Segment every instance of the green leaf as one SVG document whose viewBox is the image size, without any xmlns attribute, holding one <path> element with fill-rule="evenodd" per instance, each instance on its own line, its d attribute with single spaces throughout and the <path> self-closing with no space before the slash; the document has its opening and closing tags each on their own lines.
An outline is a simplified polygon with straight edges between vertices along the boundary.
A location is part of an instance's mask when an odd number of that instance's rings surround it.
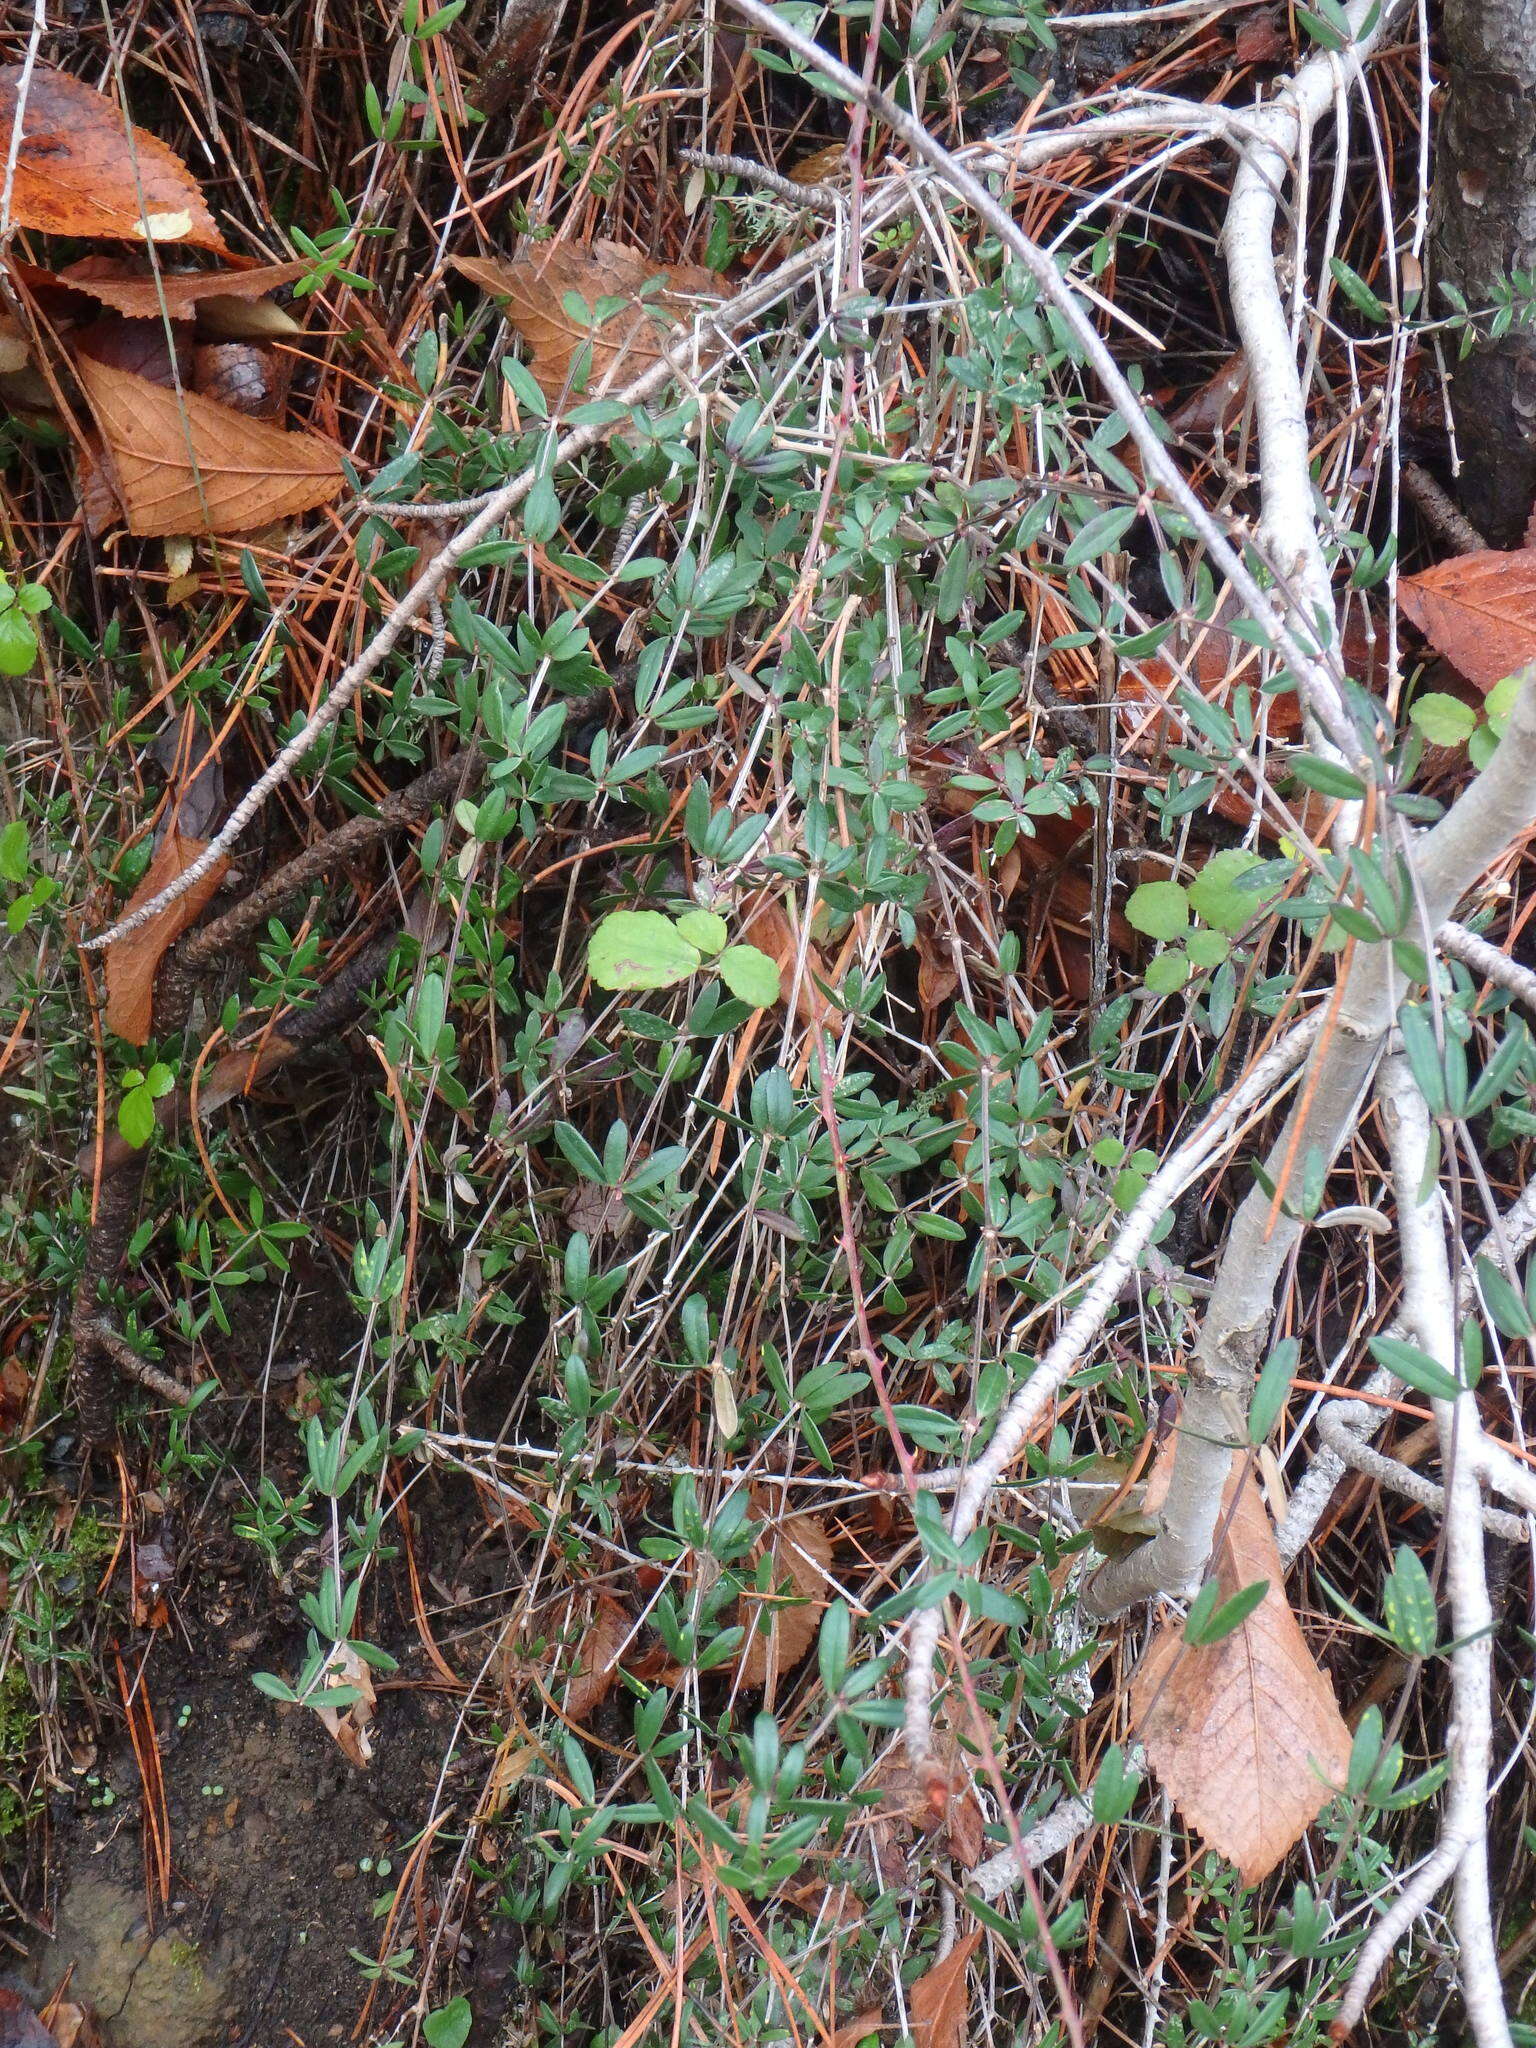
<svg viewBox="0 0 1536 2048">
<path fill-rule="evenodd" d="M 0 613 L 0 673 L 19 677 L 30 670 L 37 656 L 38 644 L 35 631 L 21 610 L 13 606 Z"/>
<path fill-rule="evenodd" d="M 1136 505 L 1111 508 L 1093 517 L 1079 531 L 1065 552 L 1061 566 L 1068 571 L 1101 557 L 1114 549 L 1138 516 Z"/>
<path fill-rule="evenodd" d="M 1411 1547 L 1399 1546 L 1393 1570 L 1383 1590 L 1383 1613 L 1386 1624 L 1397 1646 L 1410 1656 L 1426 1656 L 1434 1652 L 1438 1639 L 1438 1616 L 1435 1598 L 1423 1564 Z"/>
<path fill-rule="evenodd" d="M 1258 1581 L 1243 1588 L 1224 1604 L 1217 1606 L 1220 1590 L 1218 1582 L 1212 1579 L 1203 1586 L 1188 1610 L 1184 1630 L 1184 1639 L 1187 1645 L 1194 1648 L 1210 1646 L 1236 1631 L 1263 1600 L 1269 1589 L 1269 1581 Z"/>
<path fill-rule="evenodd" d="M 1442 692 L 1429 692 L 1416 698 L 1409 709 L 1408 718 L 1430 744 L 1449 747 L 1461 745 L 1469 738 L 1477 723 L 1477 715 L 1471 707 L 1456 698 Z"/>
<path fill-rule="evenodd" d="M 153 1094 L 149 1088 L 141 1083 L 128 1091 L 121 1100 L 118 1113 L 118 1128 L 125 1142 L 135 1149 L 142 1149 L 150 1140 L 156 1125 Z"/>
<path fill-rule="evenodd" d="M 696 947 L 703 956 L 712 957 L 725 946 L 728 935 L 728 928 L 725 920 L 716 914 L 702 909 L 693 909 L 678 918 L 676 928 L 683 938 Z"/>
<path fill-rule="evenodd" d="M 1511 1339 L 1522 1339 L 1536 1334 L 1536 1322 L 1525 1299 L 1504 1273 L 1484 1255 L 1475 1260 L 1478 1283 L 1489 1313 L 1500 1332 Z"/>
<path fill-rule="evenodd" d="M 612 911 L 594 929 L 588 951 L 588 971 L 598 986 L 615 991 L 665 988 L 676 984 L 696 973 L 701 963 L 700 950 L 683 936 L 672 920 L 655 911 Z"/>
<path fill-rule="evenodd" d="M 759 949 L 748 944 L 727 947 L 720 955 L 716 964 L 722 980 L 733 995 L 755 1008 L 766 1008 L 780 1001 L 781 978 L 778 964 Z"/>
<path fill-rule="evenodd" d="M 1195 930 L 1189 934 L 1185 947 L 1189 959 L 1198 969 L 1210 969 L 1221 965 L 1231 954 L 1231 941 L 1221 931 Z"/>
<path fill-rule="evenodd" d="M 1523 682 L 1523 671 L 1503 678 L 1488 692 L 1485 701 L 1485 709 L 1490 729 L 1496 738 L 1502 738 L 1510 716 L 1519 697 Z"/>
<path fill-rule="evenodd" d="M 1459 1382 L 1437 1361 L 1406 1341 L 1385 1336 L 1369 1338 L 1369 1348 L 1374 1358 L 1405 1383 L 1432 1398 L 1455 1401 L 1463 1391 Z"/>
<path fill-rule="evenodd" d="M 1280 1341 L 1275 1347 L 1260 1374 L 1250 1406 L 1249 1440 L 1255 1447 L 1264 1443 L 1281 1411 L 1299 1360 L 1300 1346 L 1298 1338 L 1290 1337 Z"/>
<path fill-rule="evenodd" d="M 1338 764 L 1309 754 L 1291 756 L 1288 766 L 1292 775 L 1306 786 L 1326 796 L 1357 800 L 1366 795 L 1366 785 L 1356 774 Z"/>
<path fill-rule="evenodd" d="M 464 1996 L 458 1996 L 447 2005 L 428 2014 L 422 2022 L 422 2035 L 431 2048 L 464 2048 L 474 2020 L 469 2002 Z"/>
<path fill-rule="evenodd" d="M 1263 863 L 1259 854 L 1240 849 L 1224 849 L 1213 854 L 1190 885 L 1188 891 L 1189 902 L 1194 912 L 1205 924 L 1222 933 L 1234 933 L 1253 920 L 1263 907 L 1265 899 L 1254 889 L 1241 887 L 1239 878 Z"/>
<path fill-rule="evenodd" d="M 1330 258 L 1330 269 L 1334 278 L 1349 301 L 1360 312 L 1377 324 L 1382 325 L 1388 324 L 1391 317 L 1387 308 L 1361 277 L 1340 258 L 1336 256 Z"/>
<path fill-rule="evenodd" d="M 29 847 L 27 827 L 22 819 L 10 821 L 0 833 L 0 879 L 18 885 L 23 884 L 27 876 Z"/>
<path fill-rule="evenodd" d="M 1169 941 L 1180 937 L 1188 927 L 1190 919 L 1190 897 L 1183 886 L 1170 880 L 1141 884 L 1131 895 L 1126 904 L 1126 916 L 1133 928 L 1156 940 Z"/>
<path fill-rule="evenodd" d="M 1190 956 L 1182 949 L 1172 949 L 1161 953 L 1148 963 L 1144 978 L 1146 987 L 1152 994 L 1167 995 L 1177 993 L 1189 980 L 1193 967 Z"/>
</svg>

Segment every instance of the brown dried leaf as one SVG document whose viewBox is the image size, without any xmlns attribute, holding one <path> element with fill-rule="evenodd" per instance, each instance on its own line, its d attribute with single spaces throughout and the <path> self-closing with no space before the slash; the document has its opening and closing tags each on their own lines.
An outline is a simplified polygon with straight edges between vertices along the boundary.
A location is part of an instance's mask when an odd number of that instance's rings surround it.
<svg viewBox="0 0 1536 2048">
<path fill-rule="evenodd" d="M 112 315 L 79 330 L 71 338 L 77 352 L 104 366 L 133 374 L 168 390 L 191 384 L 192 364 L 189 329 L 181 323 L 169 331 L 160 319 L 128 319 Z"/>
<path fill-rule="evenodd" d="M 221 858 L 193 887 L 147 922 L 107 947 L 105 971 L 107 987 L 106 1026 L 129 1044 L 143 1045 L 150 1035 L 155 976 L 164 953 L 196 919 L 216 889 L 229 863 Z M 188 837 L 173 829 L 167 833 L 123 912 L 128 915 L 178 878 L 204 850 L 206 841 Z"/>
<path fill-rule="evenodd" d="M 1240 1628 L 1212 1646 L 1186 1648 L 1181 1629 L 1167 1624 L 1159 1631 L 1131 1682 L 1131 1716 L 1157 1778 L 1208 1844 L 1235 1864 L 1246 1883 L 1256 1883 L 1281 1861 L 1317 1815 L 1347 1771 L 1352 1742 L 1329 1681 L 1313 1658 L 1283 1592 L 1284 1575 L 1271 1523 L 1256 1484 L 1239 1456 L 1222 1505 L 1232 1520 L 1216 1573 L 1224 1600 L 1261 1579 L 1269 1583 L 1264 1599 Z"/>
<path fill-rule="evenodd" d="M 264 303 L 267 294 L 297 280 L 310 266 L 301 261 L 255 267 L 248 270 L 153 274 L 111 257 L 92 255 L 68 266 L 51 279 L 40 273 L 42 282 L 82 291 L 127 317 L 160 320 L 166 313 L 172 320 L 196 317 L 207 331 L 225 339 L 257 339 L 300 331 L 297 322 L 281 308 Z"/>
<path fill-rule="evenodd" d="M 826 1585 L 831 1563 L 831 1546 L 820 1517 L 811 1513 L 789 1517 L 774 1528 L 771 1544 L 773 1591 L 768 1595 L 746 1594 L 741 1601 L 741 1620 L 747 1631 L 738 1666 L 739 1684 L 752 1689 L 763 1689 L 771 1679 L 790 1670 L 810 1650 L 819 1628 L 821 1614 L 827 1603 Z"/>
<path fill-rule="evenodd" d="M 820 990 L 830 979 L 826 963 L 816 942 L 808 940 L 797 983 L 796 972 L 800 957 L 799 938 L 779 900 L 766 894 L 744 915 L 740 942 L 755 946 L 780 966 L 782 992 L 795 988 L 797 1014 L 802 1024 L 821 1027 L 835 1037 L 843 1027 L 841 1013 Z"/>
<path fill-rule="evenodd" d="M 880 2032 L 883 2025 L 882 2008 L 876 2007 L 864 2011 L 853 2019 L 839 2025 L 831 2036 L 830 2048 L 858 2048 L 858 2044 L 869 2036 Z"/>
<path fill-rule="evenodd" d="M 1245 355 L 1240 349 L 1234 353 L 1168 417 L 1168 425 L 1176 433 L 1187 439 L 1214 439 L 1234 430 L 1241 418 L 1248 396 L 1248 373 Z"/>
<path fill-rule="evenodd" d="M 199 343 L 194 350 L 192 386 L 197 393 L 254 418 L 273 420 L 281 415 L 287 395 L 289 359 L 266 347 L 243 341 Z"/>
<path fill-rule="evenodd" d="M 912 1985 L 909 1995 L 909 2009 L 915 2048 L 960 2048 L 965 2037 L 968 2012 L 967 1966 L 980 1940 L 981 1931 L 978 1927 L 956 1942 L 950 1952 Z"/>
<path fill-rule="evenodd" d="M 572 244 L 543 245 L 509 262 L 477 258 L 455 258 L 455 268 L 486 291 L 506 299 L 506 317 L 531 348 L 531 370 L 545 396 L 556 401 L 566 393 L 577 358 L 591 352 L 585 395 L 593 396 L 631 382 L 657 361 L 669 330 L 690 314 L 695 297 L 718 300 L 724 292 L 719 275 L 693 263 L 663 265 L 640 250 L 601 238 L 584 247 Z M 620 298 L 629 302 L 599 324 L 587 325 L 571 315 L 568 294 L 591 310 L 603 299 Z M 642 288 L 660 276 L 664 284 L 640 297 Z"/>
<path fill-rule="evenodd" d="M 1400 608 L 1439 653 L 1448 659 L 1467 679 L 1485 692 L 1536 656 L 1536 546 L 1509 551 L 1488 550 L 1452 557 L 1431 569 L 1399 579 L 1398 594 Z"/>
<path fill-rule="evenodd" d="M 578 1657 L 566 1690 L 565 1712 L 573 1722 L 581 1726 L 608 1695 L 617 1676 L 620 1654 L 633 1632 L 632 1616 L 615 1600 L 606 1595 L 599 1595 L 591 1624 L 581 1636 Z"/>
<path fill-rule="evenodd" d="M 45 232 L 73 236 L 105 236 L 138 242 L 175 243 L 229 254 L 194 179 L 175 153 L 153 135 L 130 124 L 114 102 L 65 74 L 40 66 L 33 70 L 28 86 L 12 194 L 12 218 L 18 224 Z M 0 68 L 0 149 L 9 150 L 16 119 L 22 66 Z"/>
<path fill-rule="evenodd" d="M 371 1730 L 376 1698 L 370 1668 L 348 1642 L 337 1644 L 325 1669 L 325 1683 L 311 1698 L 322 1701 L 329 1691 L 353 1688 L 362 1696 L 339 1706 L 316 1706 L 319 1719 L 354 1767 L 366 1768 L 375 1753 Z"/>
<path fill-rule="evenodd" d="M 1234 55 L 1239 63 L 1270 63 L 1285 62 L 1291 55 L 1291 43 L 1284 30 L 1283 19 L 1277 12 L 1257 12 L 1246 17 L 1237 30 L 1234 43 Z"/>
<path fill-rule="evenodd" d="M 343 476 L 336 449 L 315 435 L 282 431 L 190 392 L 165 392 L 137 376 L 81 358 L 77 366 L 80 380 L 111 457 L 130 532 L 143 536 L 197 533 L 239 534 L 308 511 L 336 496 Z"/>
</svg>

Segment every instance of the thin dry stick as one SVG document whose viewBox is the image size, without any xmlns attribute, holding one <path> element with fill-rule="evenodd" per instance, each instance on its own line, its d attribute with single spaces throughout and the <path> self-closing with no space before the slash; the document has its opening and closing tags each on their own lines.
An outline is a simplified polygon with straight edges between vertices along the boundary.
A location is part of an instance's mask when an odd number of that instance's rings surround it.
<svg viewBox="0 0 1536 2048">
<path fill-rule="evenodd" d="M 1493 1612 L 1487 1586 L 1479 1488 L 1481 1426 L 1475 1393 L 1468 1389 L 1454 1401 L 1433 1401 L 1447 1479 L 1444 1560 L 1455 1645 L 1450 1654 L 1453 1714 L 1447 1736 L 1449 1780 L 1437 1847 L 1373 1930 L 1362 1949 L 1333 2030 L 1346 2036 L 1364 2015 L 1376 1977 L 1398 1941 L 1450 1875 L 1457 1877 L 1453 1913 L 1464 2002 L 1478 2048 L 1512 2048 L 1493 1935 L 1487 1878 L 1486 1839 L 1493 1718 Z M 1419 1346 L 1452 1374 L 1456 1364 L 1455 1305 L 1438 1184 L 1423 1192 L 1430 1151 L 1431 1119 L 1406 1057 L 1395 1055 L 1383 1062 L 1379 1100 L 1391 1148 L 1403 1266 L 1405 1323 Z"/>
<path fill-rule="evenodd" d="M 1337 649 L 1318 655 L 1301 645 L 1290 625 L 1180 471 L 1150 421 L 1143 399 L 1134 392 L 1076 293 L 1049 256 L 1024 231 L 970 170 L 914 117 L 774 12 L 763 0 L 729 0 L 734 9 L 802 59 L 811 70 L 833 80 L 842 93 L 873 112 L 975 212 L 1027 270 L 1042 295 L 1057 309 L 1139 450 L 1148 479 L 1157 483 L 1195 528 L 1211 559 L 1291 670 L 1309 711 L 1352 767 L 1368 782 L 1372 773 L 1340 694 Z"/>
<path fill-rule="evenodd" d="M 1002 1416 L 988 1446 L 962 1477 L 951 1512 L 950 1529 L 958 1542 L 974 1529 L 989 1495 L 1099 1331 L 1165 1211 L 1213 1162 L 1236 1130 L 1269 1107 L 1274 1093 L 1296 1072 L 1318 1033 L 1319 1019 L 1312 1016 L 1295 1025 L 1206 1116 L 1190 1137 L 1167 1157 L 1127 1215 L 1083 1297 Z M 931 1710 L 934 1656 L 943 1622 L 939 1609 L 920 1610 L 910 1625 L 904 1725 L 908 1752 L 916 1763 L 931 1755 Z"/>
</svg>

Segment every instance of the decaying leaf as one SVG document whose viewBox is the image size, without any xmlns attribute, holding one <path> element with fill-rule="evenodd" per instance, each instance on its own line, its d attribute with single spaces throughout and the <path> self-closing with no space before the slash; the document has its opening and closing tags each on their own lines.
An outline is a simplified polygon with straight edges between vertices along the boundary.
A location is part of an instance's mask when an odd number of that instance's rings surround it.
<svg viewBox="0 0 1536 2048">
<path fill-rule="evenodd" d="M 1352 1742 L 1329 1681 L 1313 1658 L 1283 1591 L 1284 1575 L 1271 1523 L 1255 1481 L 1238 1456 L 1223 1504 L 1223 1521 L 1232 1517 L 1216 1572 L 1224 1601 L 1255 1582 L 1268 1581 L 1268 1593 L 1243 1624 L 1215 1644 L 1189 1649 L 1178 1626 L 1162 1626 L 1131 1682 L 1131 1716 L 1158 1780 L 1209 1845 L 1235 1864 L 1246 1883 L 1258 1883 L 1293 1847 L 1346 1774 Z"/>
<path fill-rule="evenodd" d="M 1536 546 L 1508 551 L 1490 550 L 1455 556 L 1426 571 L 1399 579 L 1398 598 L 1402 611 L 1440 653 L 1471 682 L 1485 692 L 1536 656 Z"/>
<path fill-rule="evenodd" d="M 881 2008 L 875 2007 L 862 2012 L 854 2018 L 839 2025 L 831 2036 L 831 2048 L 855 2048 L 870 2035 L 880 2032 L 883 2022 Z"/>
<path fill-rule="evenodd" d="M 176 243 L 229 254 L 197 184 L 176 154 L 157 138 L 130 123 L 114 102 L 67 75 L 38 65 L 28 81 L 11 201 L 12 220 L 23 226 L 64 236 L 104 236 L 139 242 Z M 21 65 L 0 68 L 0 146 L 8 150 L 17 116 Z"/>
<path fill-rule="evenodd" d="M 796 1665 L 813 1645 L 827 1601 L 827 1579 L 831 1564 L 831 1547 L 820 1516 L 802 1513 L 775 1524 L 767 1553 L 771 1558 L 771 1592 L 743 1596 L 740 1618 L 747 1631 L 738 1666 L 739 1683 L 746 1688 L 761 1689 Z"/>
<path fill-rule="evenodd" d="M 188 533 L 241 534 L 308 511 L 336 496 L 343 481 L 337 450 L 315 435 L 284 431 L 191 392 L 166 391 L 140 377 L 81 357 L 76 367 L 111 462 L 112 477 L 130 532 L 144 537 Z"/>
<path fill-rule="evenodd" d="M 277 306 L 263 304 L 267 294 L 296 281 L 310 266 L 298 261 L 256 267 L 242 271 L 161 272 L 159 276 L 114 258 L 93 255 L 68 266 L 49 282 L 85 293 L 126 317 L 158 320 L 167 315 L 173 320 L 197 317 L 204 329 L 222 339 L 262 339 L 301 331 L 292 316 Z"/>
<path fill-rule="evenodd" d="M 591 1624 L 581 1635 L 577 1660 L 569 1681 L 564 1702 L 565 1712 L 574 1723 L 582 1726 L 607 1696 L 618 1674 L 620 1653 L 633 1634 L 633 1619 L 620 1603 L 604 1593 L 598 1596 Z"/>
<path fill-rule="evenodd" d="M 555 244 L 539 247 L 513 260 L 457 258 L 454 267 L 491 294 L 506 298 L 506 317 L 531 348 L 531 370 L 545 396 L 558 400 L 567 390 L 579 356 L 591 355 L 585 390 L 589 396 L 632 382 L 658 359 L 668 331 L 688 316 L 697 298 L 720 299 L 723 289 L 718 274 L 688 262 L 665 266 L 636 248 L 601 238 L 586 246 Z M 610 299 L 626 302 L 603 319 L 596 316 Z M 661 284 L 641 295 L 659 277 Z"/>
<path fill-rule="evenodd" d="M 273 420 L 281 416 L 287 393 L 289 358 L 250 341 L 199 343 L 193 351 L 193 388 L 201 395 L 254 418 Z"/>
<path fill-rule="evenodd" d="M 313 1697 L 323 1701 L 327 1691 L 347 1691 L 345 1702 L 337 1706 L 317 1705 L 316 1710 L 321 1722 L 354 1766 L 365 1769 L 375 1752 L 370 1730 L 376 1697 L 369 1667 L 348 1642 L 336 1645 L 326 1669 L 326 1685 Z M 359 1697 L 349 1697 L 354 1690 Z"/>
<path fill-rule="evenodd" d="M 950 1953 L 913 1983 L 909 1993 L 909 2011 L 915 2048 L 962 2048 L 967 2036 L 968 1998 L 967 1972 L 970 1959 L 980 1941 L 981 1931 L 978 1927 L 957 1941 Z"/>
<path fill-rule="evenodd" d="M 806 942 L 802 964 L 798 936 L 778 898 L 766 894 L 745 910 L 741 927 L 741 942 L 756 947 L 779 966 L 783 993 L 794 991 L 796 1012 L 802 1024 L 823 1028 L 834 1037 L 841 1031 L 842 1014 L 821 991 L 831 978 L 820 948 L 812 939 Z"/>
</svg>

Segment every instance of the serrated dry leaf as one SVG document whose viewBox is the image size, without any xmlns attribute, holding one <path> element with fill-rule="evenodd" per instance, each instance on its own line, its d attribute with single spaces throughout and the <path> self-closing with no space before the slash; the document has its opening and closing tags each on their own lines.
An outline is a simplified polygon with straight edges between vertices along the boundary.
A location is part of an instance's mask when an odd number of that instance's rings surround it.
<svg viewBox="0 0 1536 2048">
<path fill-rule="evenodd" d="M 1468 680 L 1485 692 L 1536 656 L 1536 546 L 1509 551 L 1489 550 L 1456 556 L 1424 572 L 1398 579 L 1398 601 L 1402 611 L 1440 654 L 1450 661 Z"/>
<path fill-rule="evenodd" d="M 1304 1833 L 1347 1772 L 1352 1742 L 1329 1681 L 1313 1658 L 1283 1591 L 1284 1575 L 1269 1515 L 1243 1457 L 1237 1457 L 1222 1505 L 1232 1518 L 1216 1571 L 1224 1600 L 1262 1579 L 1270 1590 L 1241 1627 L 1212 1646 L 1189 1649 L 1179 1626 L 1163 1625 L 1131 1681 L 1131 1725 L 1140 1734 L 1156 1777 L 1203 1839 L 1236 1866 L 1246 1883 L 1256 1883 L 1278 1864 Z"/>
<path fill-rule="evenodd" d="M 556 401 L 566 393 L 577 358 L 591 351 L 584 395 L 593 396 L 631 382 L 657 361 L 670 330 L 690 315 L 696 298 L 720 299 L 724 291 L 718 274 L 688 262 L 666 265 L 627 245 L 599 238 L 587 246 L 558 244 L 540 246 L 514 260 L 455 258 L 459 272 L 506 302 L 506 318 L 531 347 L 531 371 L 546 397 Z M 596 325 L 583 324 L 566 305 L 569 294 L 590 310 L 606 299 L 625 299 L 626 305 Z M 640 298 L 642 288 L 659 277 L 665 282 Z"/>
<path fill-rule="evenodd" d="M 107 947 L 105 965 L 107 996 L 105 1019 L 109 1030 L 128 1043 L 141 1047 L 150 1036 L 155 976 L 164 953 L 196 919 L 217 888 L 229 862 L 222 858 L 190 889 L 145 923 Z M 165 836 L 123 911 L 126 917 L 176 880 L 205 849 L 207 841 L 184 835 L 173 827 Z"/>
<path fill-rule="evenodd" d="M 25 227 L 67 236 L 104 236 L 138 242 L 175 243 L 230 254 L 194 179 L 172 150 L 150 133 L 130 124 L 114 102 L 65 74 L 39 65 L 29 78 L 11 200 L 11 220 Z M 9 150 L 17 115 L 21 65 L 0 68 L 0 150 Z"/>
<path fill-rule="evenodd" d="M 813 1645 L 827 1601 L 827 1579 L 831 1564 L 831 1546 L 819 1515 L 803 1514 L 787 1518 L 772 1529 L 771 1545 L 773 1591 L 767 1595 L 743 1594 L 740 1619 L 747 1630 L 738 1665 L 739 1684 L 758 1690 L 796 1665 Z"/>
<path fill-rule="evenodd" d="M 241 534 L 312 509 L 337 495 L 343 480 L 337 450 L 315 435 L 283 431 L 191 392 L 167 392 L 139 377 L 81 358 L 77 365 L 81 384 L 112 461 L 113 476 L 130 533 L 151 537 L 185 533 Z"/>
<path fill-rule="evenodd" d="M 915 2048 L 961 2048 L 967 2034 L 968 2002 L 967 1973 L 969 1962 L 980 1940 L 981 1931 L 978 1927 L 956 1942 L 949 1954 L 913 1983 L 907 1998 Z"/>
<path fill-rule="evenodd" d="M 609 1595 L 599 1595 L 591 1623 L 580 1636 L 577 1660 L 568 1683 L 564 1704 L 566 1714 L 576 1724 L 581 1726 L 608 1695 L 617 1676 L 620 1654 L 633 1632 L 632 1616 Z"/>
<path fill-rule="evenodd" d="M 300 260 L 239 271 L 163 272 L 158 276 L 117 259 L 98 255 L 84 258 L 53 276 L 38 274 L 28 283 L 52 284 L 85 293 L 129 318 L 161 319 L 163 310 L 173 319 L 197 317 L 203 328 L 220 339 L 263 339 L 300 332 L 298 323 L 280 307 L 266 303 L 266 295 L 298 280 L 310 267 Z"/>
</svg>

